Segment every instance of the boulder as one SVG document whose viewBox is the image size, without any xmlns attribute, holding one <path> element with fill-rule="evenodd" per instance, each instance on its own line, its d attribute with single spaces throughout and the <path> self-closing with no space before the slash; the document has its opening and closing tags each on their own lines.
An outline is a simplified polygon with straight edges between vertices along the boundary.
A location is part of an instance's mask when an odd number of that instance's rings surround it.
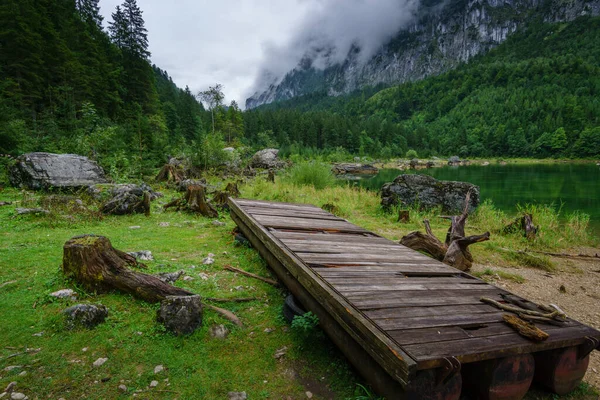
<svg viewBox="0 0 600 400">
<path fill-rule="evenodd" d="M 157 321 L 165 326 L 166 329 L 176 335 L 185 335 L 193 333 L 202 323 L 203 309 L 202 311 L 201 299 L 199 295 L 191 296 L 167 296 L 161 303 L 160 308 L 157 313 Z"/>
<path fill-rule="evenodd" d="M 406 174 L 400 175 L 391 183 L 384 184 L 381 191 L 381 204 L 385 208 L 395 205 L 410 206 L 419 205 L 423 208 L 431 208 L 441 206 L 443 212 L 460 214 L 464 208 L 464 203 L 467 192 L 471 191 L 469 212 L 473 211 L 479 204 L 480 199 L 479 194 L 479 187 L 470 183 L 465 182 L 447 181 L 439 181 L 429 175 Z"/>
<path fill-rule="evenodd" d="M 250 162 L 250 166 L 253 168 L 263 168 L 267 169 L 272 168 L 281 168 L 285 166 L 285 162 L 281 161 L 278 156 L 279 149 L 268 148 L 259 151 L 254 154 Z"/>
<path fill-rule="evenodd" d="M 199 179 L 185 179 L 180 182 L 179 183 L 177 187 L 179 192 L 185 192 L 189 186 L 193 185 L 197 186 L 201 186 L 206 188 L 207 184 L 207 182 L 205 178 L 201 178 Z"/>
<path fill-rule="evenodd" d="M 90 329 L 93 328 L 103 322 L 108 315 L 107 309 L 104 305 L 82 304 L 78 304 L 63 310 L 63 313 L 66 318 L 66 325 L 67 329 L 73 329 L 77 327 L 82 327 Z"/>
<path fill-rule="evenodd" d="M 460 165 L 461 163 L 461 161 L 459 157 L 457 156 L 453 156 L 448 159 L 448 165 Z"/>
<path fill-rule="evenodd" d="M 369 164 L 353 163 L 338 163 L 333 165 L 332 172 L 337 175 L 347 174 L 354 175 L 375 175 L 380 171 L 375 167 Z"/>
<path fill-rule="evenodd" d="M 112 215 L 123 215 L 137 213 L 145 213 L 149 212 L 149 202 L 163 196 L 162 193 L 153 191 L 151 187 L 144 183 L 140 185 L 132 184 L 123 184 L 113 185 L 109 192 L 111 197 L 101 208 L 102 213 Z"/>
<path fill-rule="evenodd" d="M 19 187 L 24 187 L 34 190 L 58 188 L 67 189 L 74 189 L 100 183 L 106 183 L 107 180 L 101 167 L 95 162 L 90 160 L 86 157 L 72 154 L 56 154 L 40 152 L 25 154 L 17 158 L 16 164 L 10 168 L 9 179 L 12 185 Z"/>
</svg>

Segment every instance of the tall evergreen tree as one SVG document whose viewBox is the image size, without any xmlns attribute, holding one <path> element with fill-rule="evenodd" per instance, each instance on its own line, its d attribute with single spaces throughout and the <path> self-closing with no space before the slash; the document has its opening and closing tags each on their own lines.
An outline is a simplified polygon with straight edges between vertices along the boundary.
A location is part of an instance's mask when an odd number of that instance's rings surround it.
<svg viewBox="0 0 600 400">
<path fill-rule="evenodd" d="M 112 13 L 112 22 L 109 22 L 109 30 L 110 36 L 113 42 L 118 47 L 122 49 L 125 47 L 126 39 L 127 41 L 128 26 L 125 14 L 119 5 L 117 6 L 114 13 Z"/>
<path fill-rule="evenodd" d="M 95 24 L 101 30 L 103 18 L 100 14 L 99 0 L 76 0 L 75 3 L 77 9 L 82 19 L 86 22 Z"/>
</svg>

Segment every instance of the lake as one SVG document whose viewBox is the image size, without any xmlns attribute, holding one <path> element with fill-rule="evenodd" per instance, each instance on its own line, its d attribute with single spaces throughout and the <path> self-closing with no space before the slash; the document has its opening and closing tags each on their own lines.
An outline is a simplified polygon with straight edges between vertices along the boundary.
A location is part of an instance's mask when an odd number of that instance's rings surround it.
<svg viewBox="0 0 600 400">
<path fill-rule="evenodd" d="M 510 164 L 506 165 L 492 164 L 485 166 L 478 165 L 454 167 L 446 167 L 415 171 L 400 171 L 396 169 L 382 169 L 375 177 L 368 177 L 355 181 L 357 185 L 374 190 L 379 190 L 384 183 L 393 181 L 396 176 L 403 173 L 418 173 L 430 175 L 440 180 L 466 181 L 480 186 L 481 200 L 491 199 L 497 208 L 507 212 L 515 212 L 517 204 L 553 204 L 558 207 L 562 206 L 562 216 L 577 210 L 590 215 L 590 224 L 596 236 L 600 236 L 600 167 L 593 163 L 585 164 L 565 164 Z"/>
</svg>

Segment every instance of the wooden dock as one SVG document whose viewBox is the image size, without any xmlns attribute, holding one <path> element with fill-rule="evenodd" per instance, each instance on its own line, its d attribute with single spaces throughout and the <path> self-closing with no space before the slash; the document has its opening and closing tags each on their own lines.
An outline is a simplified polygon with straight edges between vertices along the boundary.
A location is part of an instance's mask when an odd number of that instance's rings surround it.
<svg viewBox="0 0 600 400">
<path fill-rule="evenodd" d="M 535 323 L 551 336 L 544 342 L 534 342 L 521 336 L 502 321 L 503 312 L 493 306 L 480 302 L 482 296 L 502 302 L 511 293 L 375 234 L 312 205 L 236 199 L 229 199 L 231 216 L 242 232 L 268 262 L 280 279 L 305 307 L 317 314 L 324 330 L 378 392 L 390 398 L 457 398 L 467 382 L 493 380 L 474 390 L 489 394 L 477 394 L 481 398 L 521 398 L 533 378 L 535 357 L 538 373 L 535 378 L 558 393 L 570 390 L 580 382 L 587 367 L 590 352 L 598 347 L 600 332 L 569 318 L 563 326 Z M 494 385 L 508 385 L 516 394 L 512 397 L 495 397 L 490 394 Z M 515 367 L 519 365 L 520 377 L 506 376 L 506 370 Z M 562 364 L 545 372 L 538 364 Z"/>
</svg>

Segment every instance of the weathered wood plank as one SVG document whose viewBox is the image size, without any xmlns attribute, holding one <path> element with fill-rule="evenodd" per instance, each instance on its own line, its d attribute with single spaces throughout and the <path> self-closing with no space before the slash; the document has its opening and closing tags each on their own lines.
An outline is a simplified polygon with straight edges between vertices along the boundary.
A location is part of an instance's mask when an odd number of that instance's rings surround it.
<svg viewBox="0 0 600 400">
<path fill-rule="evenodd" d="M 460 277 L 427 277 L 423 278 L 419 277 L 405 277 L 397 275 L 389 275 L 381 276 L 373 275 L 370 277 L 361 276 L 357 277 L 346 276 L 328 277 L 323 277 L 327 282 L 333 285 L 336 289 L 340 286 L 355 285 L 362 285 L 366 284 L 371 285 L 385 285 L 396 284 L 403 285 L 426 284 L 444 284 L 448 283 L 461 284 L 465 283 L 465 279 Z M 472 284 L 485 285 L 485 282 L 473 281 Z"/>
<path fill-rule="evenodd" d="M 433 297 L 426 291 L 405 291 L 405 297 L 396 296 L 389 298 L 384 298 L 372 295 L 361 298 L 348 298 L 356 307 L 364 312 L 369 310 L 380 309 L 403 307 L 430 306 L 453 305 L 458 305 L 481 304 L 480 299 L 481 295 L 485 295 L 491 298 L 500 299 L 495 292 L 490 290 L 484 293 L 478 292 L 478 295 L 469 296 L 465 296 L 464 293 L 458 293 L 454 296 Z"/>
<path fill-rule="evenodd" d="M 378 319 L 377 324 L 383 329 L 387 331 L 405 329 L 411 329 L 437 327 L 452 326 L 466 326 L 480 324 L 485 324 L 497 322 L 501 322 L 503 313 L 496 310 L 491 312 L 468 315 L 457 314 L 455 315 L 439 315 L 431 316 L 411 317 L 396 319 Z"/>
<path fill-rule="evenodd" d="M 432 316 L 464 314 L 473 315 L 471 314 L 488 313 L 498 310 L 492 306 L 483 303 L 479 305 L 460 305 L 440 306 L 430 307 L 426 306 L 416 307 L 401 307 L 371 310 L 364 312 L 368 317 L 376 321 L 382 319 L 397 319 L 413 317 Z"/>
<path fill-rule="evenodd" d="M 461 272 L 453 268 L 448 269 L 442 264 L 437 264 L 433 263 L 429 264 L 416 264 L 408 262 L 406 263 L 384 264 L 374 263 L 369 263 L 362 265 L 354 265 L 341 263 L 336 265 L 330 264 L 326 265 L 310 263 L 309 264 L 316 271 L 323 276 L 327 276 L 339 274 L 365 274 L 381 272 L 391 272 L 402 273 L 425 276 L 432 275 L 452 276 Z"/>
<path fill-rule="evenodd" d="M 242 206 L 247 207 L 262 207 L 279 208 L 286 209 L 299 210 L 303 209 L 309 211 L 316 211 L 327 212 L 318 207 L 312 204 L 287 203 L 285 202 L 274 202 L 259 200 L 239 199 L 235 199 L 236 203 Z"/>
<path fill-rule="evenodd" d="M 464 292 L 471 290 L 481 290 L 483 286 L 488 286 L 484 283 L 479 282 L 469 283 L 459 283 L 455 284 L 451 283 L 443 283 L 437 284 L 433 283 L 413 284 L 408 283 L 402 284 L 392 282 L 388 284 L 371 285 L 367 283 L 362 284 L 348 285 L 336 285 L 336 289 L 342 293 L 359 292 L 368 292 L 397 291 L 411 290 L 418 291 L 432 291 L 454 289 Z M 433 291 L 430 295 L 434 296 L 437 294 Z M 468 293 L 462 293 L 466 295 Z"/>
<path fill-rule="evenodd" d="M 381 246 L 365 244 L 336 245 L 326 244 L 315 245 L 311 243 L 295 244 L 285 244 L 291 250 L 297 253 L 306 253 L 315 254 L 315 253 L 326 254 L 393 254 L 399 257 L 406 255 L 414 255 L 414 252 L 406 248 L 398 246 Z"/>
<path fill-rule="evenodd" d="M 270 216 L 293 217 L 300 217 L 308 219 L 319 219 L 340 221 L 344 221 L 344 219 L 338 217 L 328 213 L 324 212 L 322 213 L 281 209 L 274 209 L 253 207 L 252 209 L 247 211 L 251 215 L 265 215 Z"/>
<path fill-rule="evenodd" d="M 366 230 L 345 221 L 337 221 L 313 219 L 309 220 L 301 218 L 282 217 L 272 216 L 256 215 L 252 217 L 260 224 L 265 227 L 269 227 L 283 229 L 290 229 L 313 230 L 323 231 L 346 232 L 365 232 Z"/>
<path fill-rule="evenodd" d="M 553 330 L 549 338 L 543 342 L 533 342 L 513 332 L 507 334 L 440 342 L 432 342 L 403 346 L 410 354 L 418 360 L 418 369 L 429 369 L 439 364 L 438 359 L 445 357 L 453 356 L 463 363 L 473 362 L 510 355 L 528 353 L 575 345 L 583 343 L 585 336 L 600 337 L 600 333 L 594 329 L 583 325 L 570 327 Z"/>
<path fill-rule="evenodd" d="M 288 270 L 299 282 L 336 320 L 393 378 L 404 384 L 408 383 L 416 365 L 415 361 L 404 352 L 397 343 L 387 336 L 368 319 L 352 307 L 345 298 L 334 291 L 292 253 L 278 243 L 277 239 L 261 226 L 255 218 L 243 212 L 235 200 L 230 199 L 229 204 L 232 217 L 236 223 L 245 225 L 263 242 L 265 246 Z"/>
<path fill-rule="evenodd" d="M 288 240 L 309 241 L 313 241 L 318 243 L 327 242 L 356 243 L 366 243 L 364 244 L 379 243 L 388 245 L 395 243 L 382 237 L 375 236 L 371 233 L 362 232 L 352 233 L 334 233 L 312 232 L 290 232 L 282 230 L 271 229 L 271 233 L 285 244 Z"/>
</svg>

